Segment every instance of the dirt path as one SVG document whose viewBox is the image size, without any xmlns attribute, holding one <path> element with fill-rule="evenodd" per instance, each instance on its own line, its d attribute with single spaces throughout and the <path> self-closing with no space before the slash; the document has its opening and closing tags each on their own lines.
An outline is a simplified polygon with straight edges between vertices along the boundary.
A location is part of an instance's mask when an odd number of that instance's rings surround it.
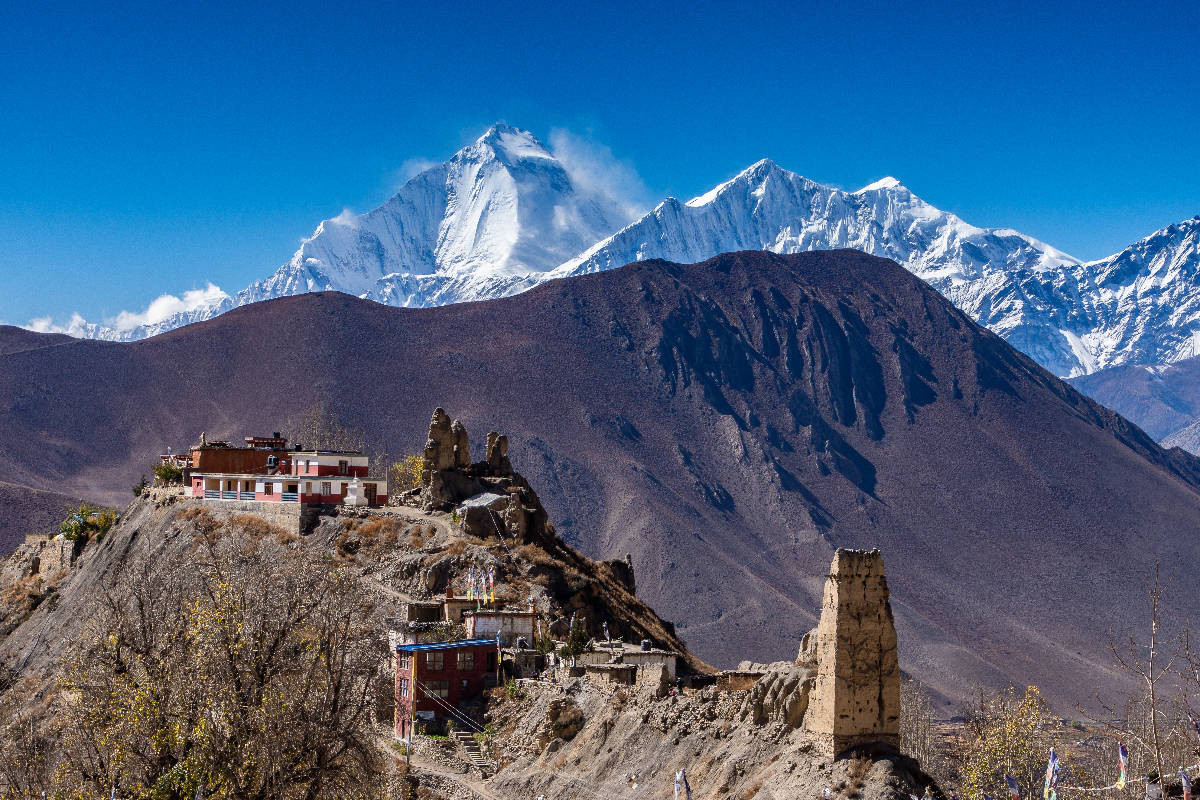
<svg viewBox="0 0 1200 800">
<path fill-rule="evenodd" d="M 432 774 L 449 781 L 468 790 L 478 797 L 484 800 L 509 800 L 493 793 L 480 780 L 470 773 L 458 773 L 448 770 L 441 766 L 422 759 L 419 754 L 414 754 L 412 760 L 412 769 L 419 779 L 422 774 Z"/>
</svg>

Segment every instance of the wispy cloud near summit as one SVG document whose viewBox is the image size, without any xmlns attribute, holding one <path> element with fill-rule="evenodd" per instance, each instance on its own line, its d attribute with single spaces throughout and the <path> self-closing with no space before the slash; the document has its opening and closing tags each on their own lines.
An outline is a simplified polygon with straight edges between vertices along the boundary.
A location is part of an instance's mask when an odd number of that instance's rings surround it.
<svg viewBox="0 0 1200 800">
<path fill-rule="evenodd" d="M 123 310 L 113 317 L 105 320 L 105 326 L 111 328 L 119 334 L 124 334 L 141 327 L 154 325 L 165 321 L 177 315 L 200 311 L 218 306 L 223 302 L 232 299 L 221 288 L 210 282 L 205 287 L 185 291 L 182 297 L 165 293 L 156 298 L 142 311 Z M 62 333 L 74 336 L 94 336 L 100 326 L 87 322 L 81 314 L 74 312 L 66 323 L 57 323 L 49 316 L 32 319 L 26 327 L 31 330 L 44 333 Z"/>
<path fill-rule="evenodd" d="M 550 150 L 563 166 L 576 186 L 585 191 L 601 194 L 611 201 L 626 217 L 625 222 L 631 222 L 651 207 L 654 198 L 630 160 L 618 159 L 609 147 L 588 136 L 581 135 L 564 128 L 551 129 L 549 137 Z"/>
</svg>

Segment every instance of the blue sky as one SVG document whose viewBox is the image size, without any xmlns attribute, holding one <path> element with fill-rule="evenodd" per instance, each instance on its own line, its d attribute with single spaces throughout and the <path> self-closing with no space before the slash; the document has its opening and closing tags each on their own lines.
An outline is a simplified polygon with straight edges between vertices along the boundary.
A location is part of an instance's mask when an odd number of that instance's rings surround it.
<svg viewBox="0 0 1200 800">
<path fill-rule="evenodd" d="M 348 208 L 363 212 L 385 200 L 415 159 L 444 159 L 499 119 L 548 137 L 556 128 L 605 148 L 640 176 L 646 199 L 695 196 L 763 156 L 814 179 L 851 188 L 893 174 L 926 200 L 980 225 L 1014 227 L 1084 259 L 1104 256 L 1160 227 L 1200 213 L 1200 4 L 1001 3 L 760 4 L 724 3 L 489 3 L 349 5 L 193 2 L 101 5 L 55 3 L 11 5 L 0 28 L 0 275 L 0 320 L 13 323 L 80 312 L 92 322 L 213 282 L 231 293 L 275 270 L 320 220 Z"/>
</svg>

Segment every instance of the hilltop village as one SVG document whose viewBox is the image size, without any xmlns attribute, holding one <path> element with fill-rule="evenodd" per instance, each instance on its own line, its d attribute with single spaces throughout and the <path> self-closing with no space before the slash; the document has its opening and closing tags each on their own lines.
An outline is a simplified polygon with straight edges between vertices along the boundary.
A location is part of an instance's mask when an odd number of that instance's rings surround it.
<svg viewBox="0 0 1200 800">
<path fill-rule="evenodd" d="M 839 549 L 825 583 L 820 622 L 782 661 L 716 670 L 691 655 L 673 627 L 637 599 L 633 567 L 627 558 L 591 562 L 561 541 L 531 486 L 512 468 L 504 435 L 488 433 L 483 459 L 472 461 L 467 430 L 439 408 L 434 413 L 414 485 L 389 495 L 387 476 L 370 476 L 366 453 L 303 448 L 278 435 L 246 437 L 244 446 L 203 439 L 184 456 L 162 456 L 183 475 L 179 486 L 148 488 L 101 542 L 64 550 L 62 541 L 33 537 L 6 562 L 3 580 L 37 587 L 55 601 L 34 604 L 0 642 L 0 658 L 27 671 L 22 685 L 30 691 L 53 694 L 57 664 L 45 632 L 65 640 L 79 634 L 81 621 L 54 612 L 84 599 L 91 574 L 113 573 L 137 536 L 166 536 L 158 547 L 171 547 L 172 532 L 235 526 L 267 532 L 288 547 L 311 548 L 354 572 L 386 609 L 376 634 L 387 647 L 375 692 L 375 725 L 386 726 L 403 785 L 421 797 L 659 797 L 679 775 L 697 798 L 751 797 L 761 788 L 782 796 L 813 796 L 838 785 L 860 797 L 902 797 L 923 792 L 931 782 L 916 763 L 899 755 L 900 684 L 896 636 L 881 553 Z"/>
</svg>

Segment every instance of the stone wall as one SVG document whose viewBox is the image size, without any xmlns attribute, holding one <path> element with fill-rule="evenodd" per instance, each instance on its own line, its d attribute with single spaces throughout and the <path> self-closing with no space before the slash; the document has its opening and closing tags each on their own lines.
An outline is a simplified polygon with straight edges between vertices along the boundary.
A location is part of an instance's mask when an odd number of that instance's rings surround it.
<svg viewBox="0 0 1200 800">
<path fill-rule="evenodd" d="M 294 533 L 300 533 L 304 522 L 314 511 L 304 504 L 263 501 L 209 500 L 200 498 L 180 498 L 179 502 L 201 505 L 212 513 L 222 515 L 253 514 L 272 524 Z"/>
<path fill-rule="evenodd" d="M 854 747 L 878 744 L 897 748 L 899 741 L 899 673 L 896 635 L 882 557 L 879 551 L 837 550 L 824 589 L 822 612 L 816 632 L 817 675 L 811 703 L 803 723 L 827 756 L 835 757 Z"/>
</svg>

